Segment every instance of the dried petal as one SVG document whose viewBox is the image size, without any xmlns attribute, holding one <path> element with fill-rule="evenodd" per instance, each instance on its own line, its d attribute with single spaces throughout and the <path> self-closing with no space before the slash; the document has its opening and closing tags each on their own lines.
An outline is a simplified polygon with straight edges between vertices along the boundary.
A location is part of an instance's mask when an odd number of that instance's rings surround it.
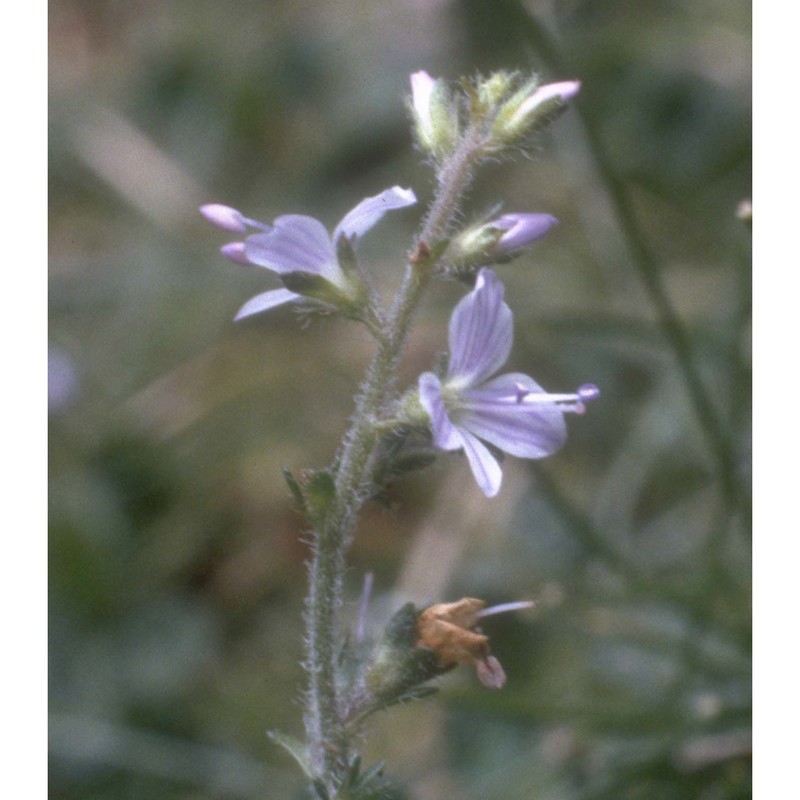
<svg viewBox="0 0 800 800">
<path fill-rule="evenodd" d="M 488 688 L 496 689 L 500 689 L 506 684 L 506 675 L 498 660 L 493 656 L 489 655 L 485 660 L 476 662 L 476 672 L 481 683 Z"/>
</svg>

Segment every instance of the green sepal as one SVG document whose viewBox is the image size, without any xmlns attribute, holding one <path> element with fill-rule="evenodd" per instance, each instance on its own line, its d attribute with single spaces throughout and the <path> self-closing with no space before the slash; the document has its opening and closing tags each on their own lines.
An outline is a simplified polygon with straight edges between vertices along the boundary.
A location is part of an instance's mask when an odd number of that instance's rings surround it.
<svg viewBox="0 0 800 800">
<path fill-rule="evenodd" d="M 534 77 L 513 94 L 499 111 L 492 125 L 492 137 L 499 149 L 536 134 L 546 128 L 568 108 L 569 104 L 557 96 L 540 103 L 526 115 L 519 115 L 519 109 L 532 94 L 540 87 L 541 83 L 538 77 Z"/>
<path fill-rule="evenodd" d="M 289 753 L 299 765 L 308 778 L 314 779 L 310 764 L 307 748 L 298 740 L 293 737 L 278 731 L 267 731 L 267 735 L 270 739 Z"/>
<path fill-rule="evenodd" d="M 361 282 L 360 269 L 354 249 L 355 237 L 349 238 L 342 233 L 335 242 L 337 257 L 340 267 L 349 280 Z"/>
<path fill-rule="evenodd" d="M 297 507 L 300 512 L 307 515 L 306 499 L 301 486 L 289 468 L 283 467 L 282 472 Z"/>
<path fill-rule="evenodd" d="M 306 514 L 312 525 L 318 529 L 322 526 L 331 504 L 335 497 L 336 490 L 333 476 L 327 469 L 312 470 L 305 482 L 304 490 Z"/>
<path fill-rule="evenodd" d="M 334 800 L 389 800 L 394 797 L 398 797 L 387 780 L 383 777 L 384 767 L 383 762 L 378 762 L 361 773 L 361 755 L 356 755 L 348 766 L 348 770 L 335 795 Z"/>
<path fill-rule="evenodd" d="M 351 305 L 351 299 L 336 285 L 319 275 L 314 273 L 299 271 L 283 273 L 279 276 L 286 288 L 298 294 L 318 300 L 335 308 Z"/>
<path fill-rule="evenodd" d="M 372 659 L 365 675 L 365 684 L 369 696 L 358 716 L 362 717 L 397 703 L 422 698 L 434 693 L 435 689 L 421 686 L 425 682 L 443 674 L 453 668 L 439 665 L 436 655 L 431 649 L 417 646 L 418 637 L 417 622 L 420 612 L 412 603 L 406 603 L 390 620 L 380 641 L 374 649 Z"/>
<path fill-rule="evenodd" d="M 395 457 L 391 472 L 393 476 L 397 476 L 427 468 L 435 462 L 437 457 L 437 452 L 434 448 L 427 445 L 409 445 Z"/>
</svg>

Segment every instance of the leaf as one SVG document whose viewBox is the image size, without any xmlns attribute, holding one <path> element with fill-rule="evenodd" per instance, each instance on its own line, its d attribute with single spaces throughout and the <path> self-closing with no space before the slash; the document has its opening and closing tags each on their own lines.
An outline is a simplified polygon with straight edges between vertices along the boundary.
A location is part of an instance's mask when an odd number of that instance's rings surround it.
<svg viewBox="0 0 800 800">
<path fill-rule="evenodd" d="M 327 470 L 313 470 L 305 484 L 305 493 L 307 514 L 312 524 L 318 529 L 322 527 L 331 503 L 335 496 L 335 485 L 331 473 Z"/>
<path fill-rule="evenodd" d="M 359 272 L 359 267 L 353 246 L 354 236 L 352 240 L 346 236 L 340 235 L 336 243 L 337 257 L 342 271 L 349 276 L 358 276 Z"/>
<path fill-rule="evenodd" d="M 289 468 L 285 467 L 281 470 L 285 480 L 289 488 L 293 498 L 298 508 L 303 514 L 307 514 L 306 501 L 302 488 L 297 480 Z"/>
<path fill-rule="evenodd" d="M 278 731 L 267 731 L 267 736 L 274 742 L 285 749 L 295 760 L 307 776 L 313 779 L 308 753 L 306 747 L 298 740 L 291 736 Z"/>
</svg>

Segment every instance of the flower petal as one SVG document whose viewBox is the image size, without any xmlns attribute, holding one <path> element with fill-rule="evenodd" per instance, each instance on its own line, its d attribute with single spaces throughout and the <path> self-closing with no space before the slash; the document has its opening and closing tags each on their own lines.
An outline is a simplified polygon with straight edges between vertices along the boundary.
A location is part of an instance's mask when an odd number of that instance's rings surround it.
<svg viewBox="0 0 800 800">
<path fill-rule="evenodd" d="M 513 322 L 511 310 L 503 300 L 504 286 L 492 271 L 484 268 L 478 274 L 474 289 L 460 301 L 452 313 L 449 325 L 450 358 L 447 379 L 448 384 L 452 381 L 465 386 L 474 386 L 487 378 L 503 366 L 509 355 L 513 341 Z"/>
<path fill-rule="evenodd" d="M 463 429 L 459 429 L 463 442 L 463 448 L 468 460 L 472 473 L 482 492 L 488 497 L 493 497 L 497 495 L 500 489 L 502 480 L 502 472 L 498 462 L 482 442 L 468 431 Z"/>
<path fill-rule="evenodd" d="M 506 231 L 491 250 L 494 255 L 502 255 L 512 253 L 529 245 L 546 234 L 552 227 L 558 224 L 558 220 L 551 215 L 540 213 L 509 213 L 501 216 L 490 223 L 492 226 Z"/>
<path fill-rule="evenodd" d="M 343 234 L 349 238 L 362 236 L 382 218 L 387 211 L 415 204 L 417 200 L 413 190 L 394 186 L 373 197 L 367 198 L 362 201 L 343 218 L 335 230 L 333 237 L 334 242 Z"/>
<path fill-rule="evenodd" d="M 539 86 L 531 96 L 526 99 L 517 112 L 517 115 L 523 116 L 532 113 L 536 108 L 553 99 L 557 99 L 564 103 L 566 103 L 577 95 L 581 87 L 580 81 L 565 81 Z"/>
<path fill-rule="evenodd" d="M 335 283 L 341 278 L 341 271 L 337 261 L 332 241 L 322 223 L 311 217 L 303 215 L 284 215 L 274 220 L 274 229 L 266 233 L 253 234 L 245 240 L 245 250 L 248 260 L 254 264 L 267 268 L 277 273 L 300 272 L 307 272 L 320 275 Z"/>
<path fill-rule="evenodd" d="M 431 107 L 431 98 L 435 85 L 435 81 L 426 71 L 418 71 L 410 76 L 412 92 L 412 105 L 418 119 L 419 123 L 426 131 L 430 131 L 432 123 L 430 105 Z"/>
<path fill-rule="evenodd" d="M 541 396 L 534 402 L 528 402 L 520 393 L 520 389 L 538 395 L 545 394 L 543 389 L 530 377 L 520 373 L 508 373 L 485 383 L 473 390 L 464 391 L 461 396 L 460 409 L 454 414 L 455 424 L 512 455 L 524 458 L 540 458 L 550 455 L 562 447 L 566 439 L 567 431 L 562 410 L 557 403 L 541 402 Z"/>
<path fill-rule="evenodd" d="M 455 450 L 463 447 L 463 438 L 448 417 L 443 398 L 440 379 L 433 373 L 427 372 L 419 376 L 419 390 L 420 402 L 429 415 L 434 444 L 442 450 Z"/>
<path fill-rule="evenodd" d="M 248 316 L 294 301 L 303 301 L 305 298 L 285 288 L 272 290 L 255 296 L 246 302 L 239 310 L 233 319 L 237 321 Z"/>
</svg>

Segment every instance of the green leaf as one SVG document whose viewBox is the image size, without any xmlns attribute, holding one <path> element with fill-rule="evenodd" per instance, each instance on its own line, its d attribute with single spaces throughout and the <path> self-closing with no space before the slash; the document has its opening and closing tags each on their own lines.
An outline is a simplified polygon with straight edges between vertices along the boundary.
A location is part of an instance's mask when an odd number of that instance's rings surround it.
<svg viewBox="0 0 800 800">
<path fill-rule="evenodd" d="M 314 778 L 311 768 L 307 748 L 298 740 L 291 736 L 278 731 L 268 731 L 267 736 L 274 742 L 285 749 L 295 760 L 306 775 L 310 778 Z"/>
<path fill-rule="evenodd" d="M 360 282 L 359 267 L 353 244 L 354 239 L 351 239 L 344 235 L 340 235 L 336 243 L 337 259 L 342 270 L 347 276 Z"/>
<path fill-rule="evenodd" d="M 301 486 L 289 468 L 285 467 L 281 470 L 294 500 L 298 508 L 303 514 L 307 514 L 306 500 Z"/>
<path fill-rule="evenodd" d="M 307 514 L 309 519 L 316 528 L 320 528 L 324 522 L 326 515 L 335 496 L 335 484 L 332 474 L 327 470 L 313 470 L 305 483 L 305 495 Z"/>
</svg>

